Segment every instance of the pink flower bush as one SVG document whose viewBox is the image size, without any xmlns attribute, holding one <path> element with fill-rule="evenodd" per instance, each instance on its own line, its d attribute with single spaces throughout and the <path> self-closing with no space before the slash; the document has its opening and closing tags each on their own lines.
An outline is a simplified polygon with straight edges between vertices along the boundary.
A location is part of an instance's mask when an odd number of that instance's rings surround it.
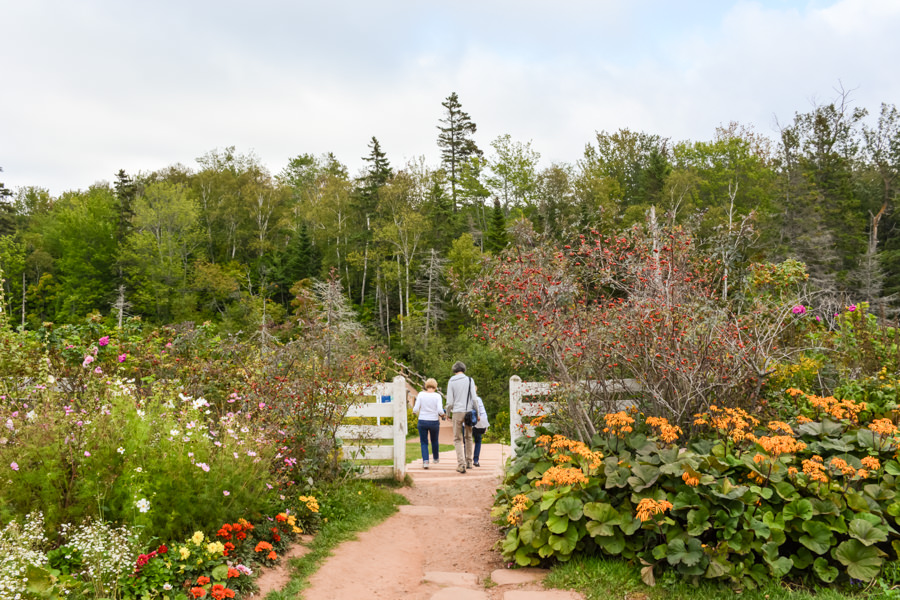
<svg viewBox="0 0 900 600">
<path fill-rule="evenodd" d="M 118 356 L 118 362 L 120 363 L 125 362 L 125 361 L 127 358 L 127 354 L 124 353 Z"/>
<path fill-rule="evenodd" d="M 100 338 L 99 337 L 98 343 L 100 346 L 104 346 L 108 345 L 110 339 L 109 336 L 104 336 Z"/>
<path fill-rule="evenodd" d="M 802 305 L 795 305 L 791 310 L 792 313 L 796 315 L 800 315 L 805 314 L 806 310 L 806 308 Z"/>
</svg>

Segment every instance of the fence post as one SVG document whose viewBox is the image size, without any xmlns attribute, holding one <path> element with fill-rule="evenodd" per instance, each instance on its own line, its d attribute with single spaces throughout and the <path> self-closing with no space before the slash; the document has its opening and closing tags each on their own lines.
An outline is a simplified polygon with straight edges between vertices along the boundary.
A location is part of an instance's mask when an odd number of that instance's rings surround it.
<svg viewBox="0 0 900 600">
<path fill-rule="evenodd" d="M 516 452 L 516 440 L 519 436 L 521 429 L 521 416 L 519 412 L 522 394 L 521 392 L 522 382 L 521 378 L 517 375 L 513 375 L 510 379 L 509 389 L 510 391 L 509 407 L 510 427 L 510 440 L 511 456 L 515 458 Z"/>
<path fill-rule="evenodd" d="M 393 432 L 394 478 L 401 481 L 406 477 L 406 448 L 407 426 L 407 392 L 405 378 L 397 375 L 392 381 L 391 394 L 391 401 L 393 408 Z"/>
</svg>

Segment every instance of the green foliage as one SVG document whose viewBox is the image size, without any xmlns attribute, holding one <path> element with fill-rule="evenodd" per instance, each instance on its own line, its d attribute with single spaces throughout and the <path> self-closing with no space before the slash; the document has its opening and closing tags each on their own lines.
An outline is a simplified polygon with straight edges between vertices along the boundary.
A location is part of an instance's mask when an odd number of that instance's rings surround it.
<svg viewBox="0 0 900 600">
<path fill-rule="evenodd" d="M 896 427 L 887 419 L 860 425 L 856 419 L 863 407 L 852 402 L 810 396 L 807 403 L 817 421 L 801 415 L 788 423 L 773 421 L 766 428 L 744 411 L 712 407 L 695 422 L 698 431 L 683 448 L 673 444 L 681 432 L 663 420 L 634 418 L 625 412 L 607 415 L 605 433 L 594 438 L 591 448 L 554 433 L 553 425 L 538 426 L 534 438 L 523 438 L 497 497 L 493 515 L 505 532 L 502 550 L 506 558 L 526 567 L 552 561 L 565 562 L 578 555 L 600 554 L 643 563 L 646 582 L 671 570 L 692 581 L 707 579 L 729 581 L 754 588 L 782 578 L 822 583 L 875 580 L 888 560 L 896 560 L 900 539 L 900 511 L 897 499 Z"/>
</svg>

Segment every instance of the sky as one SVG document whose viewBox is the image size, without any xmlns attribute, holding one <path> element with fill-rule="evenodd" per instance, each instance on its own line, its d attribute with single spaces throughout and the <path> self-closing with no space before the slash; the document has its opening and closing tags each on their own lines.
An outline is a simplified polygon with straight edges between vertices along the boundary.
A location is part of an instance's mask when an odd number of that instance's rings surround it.
<svg viewBox="0 0 900 600">
<path fill-rule="evenodd" d="M 877 113 L 882 103 L 899 104 L 900 0 L 775 0 L 730 2 L 725 0 L 494 0 L 439 2 L 428 0 L 260 0 L 241 2 L 230 0 L 0 0 L 0 180 L 10 189 L 37 185 L 55 195 L 113 179 L 120 168 L 131 174 L 151 172 L 178 163 L 196 169 L 198 156 L 233 145 L 242 154 L 254 154 L 275 175 L 296 155 L 333 153 L 356 176 L 375 136 L 395 169 L 423 156 L 428 165 L 439 166 L 438 125 L 446 110 L 440 105 L 454 91 L 477 127 L 475 141 L 490 157 L 492 141 L 505 134 L 541 154 L 540 166 L 576 162 L 599 132 L 627 128 L 677 140 L 711 141 L 717 127 L 735 121 L 773 138 L 797 114 L 834 100 L 843 88 L 853 105 Z"/>
</svg>

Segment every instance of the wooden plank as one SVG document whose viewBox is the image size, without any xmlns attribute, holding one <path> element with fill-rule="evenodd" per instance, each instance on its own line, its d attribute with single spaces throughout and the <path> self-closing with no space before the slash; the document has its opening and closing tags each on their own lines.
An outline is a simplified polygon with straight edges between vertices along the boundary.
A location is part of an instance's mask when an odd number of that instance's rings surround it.
<svg viewBox="0 0 900 600">
<path fill-rule="evenodd" d="M 389 425 L 383 425 L 379 426 L 373 425 L 340 425 L 337 430 L 337 437 L 344 439 L 360 439 L 364 440 L 371 439 L 393 439 L 393 427 Z"/>
<path fill-rule="evenodd" d="M 354 445 L 346 445 L 341 446 L 344 459 L 361 460 L 370 460 L 393 459 L 394 455 L 394 446 Z"/>
<path fill-rule="evenodd" d="M 346 413 L 346 417 L 394 417 L 394 412 L 392 403 L 378 403 L 353 404 Z"/>
</svg>

